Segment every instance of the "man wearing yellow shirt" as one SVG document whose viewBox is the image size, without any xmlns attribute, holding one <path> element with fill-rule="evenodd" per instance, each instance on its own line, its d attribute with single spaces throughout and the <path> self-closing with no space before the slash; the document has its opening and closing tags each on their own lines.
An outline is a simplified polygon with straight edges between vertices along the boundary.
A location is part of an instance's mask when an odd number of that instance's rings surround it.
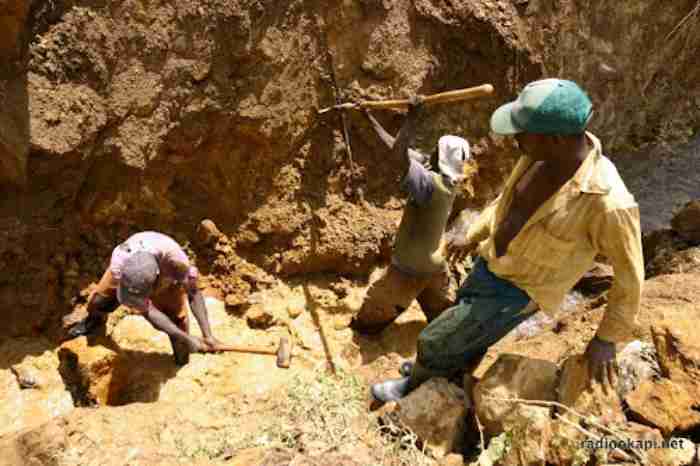
<svg viewBox="0 0 700 466">
<path fill-rule="evenodd" d="M 602 153 L 600 140 L 585 130 L 593 113 L 591 101 L 575 82 L 548 78 L 528 84 L 515 101 L 501 106 L 492 115 L 491 128 L 497 134 L 514 136 L 524 156 L 518 161 L 500 196 L 485 209 L 462 241 L 448 244 L 448 253 L 458 260 L 475 251 L 477 255 L 474 268 L 458 292 L 457 303 L 428 325 L 418 337 L 416 362 L 403 378 L 372 385 L 372 393 L 380 402 L 400 399 L 431 376 L 449 376 L 479 360 L 486 350 L 519 324 L 534 314 L 538 307 L 550 316 L 556 313 L 566 294 L 592 265 L 597 254 L 607 257 L 614 269 L 614 283 L 609 293 L 606 313 L 585 353 L 594 376 L 599 379 L 612 369 L 616 355 L 616 344 L 631 339 L 636 325 L 644 278 L 644 272 L 638 207 L 612 163 Z"/>
</svg>

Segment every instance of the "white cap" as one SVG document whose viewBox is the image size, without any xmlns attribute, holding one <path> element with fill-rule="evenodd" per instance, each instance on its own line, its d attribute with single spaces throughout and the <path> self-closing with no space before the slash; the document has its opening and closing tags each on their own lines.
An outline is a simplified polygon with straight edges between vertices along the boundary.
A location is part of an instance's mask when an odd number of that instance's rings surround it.
<svg viewBox="0 0 700 466">
<path fill-rule="evenodd" d="M 464 177 L 464 165 L 470 158 L 470 147 L 468 141 L 460 137 L 449 135 L 445 135 L 440 138 L 438 142 L 438 163 L 441 173 L 446 176 L 454 183 L 461 181 Z"/>
</svg>

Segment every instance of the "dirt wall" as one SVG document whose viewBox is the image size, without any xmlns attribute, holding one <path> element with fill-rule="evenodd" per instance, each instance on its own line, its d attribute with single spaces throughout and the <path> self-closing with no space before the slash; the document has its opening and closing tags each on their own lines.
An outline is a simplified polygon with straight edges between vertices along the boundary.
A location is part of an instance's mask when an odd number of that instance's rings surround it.
<svg viewBox="0 0 700 466">
<path fill-rule="evenodd" d="M 214 284 L 245 297 L 261 277 L 327 272 L 365 275 L 378 260 L 387 257 L 402 203 L 398 188 L 401 172 L 360 115 L 348 114 L 352 160 L 346 151 L 338 115 L 318 116 L 315 109 L 334 103 L 334 80 L 343 99 L 396 97 L 418 92 L 425 94 L 491 82 L 498 93 L 491 99 L 433 110 L 418 139 L 419 148 L 430 151 L 440 134 L 448 132 L 468 137 L 479 166 L 478 196 L 458 203 L 477 206 L 495 195 L 515 156 L 506 142 L 488 135 L 488 115 L 530 80 L 555 75 L 579 81 L 590 93 L 598 110 L 592 127 L 610 151 L 697 126 L 700 98 L 696 49 L 698 42 L 697 16 L 687 16 L 697 2 L 684 0 L 665 5 L 662 12 L 649 0 L 494 1 L 385 0 L 276 2 L 272 0 L 148 1 L 59 0 L 31 6 L 24 2 L 1 18 L 14 18 L 19 43 L 29 47 L 15 68 L 2 69 L 1 83 L 14 100 L 0 118 L 3 167 L 21 167 L 26 158 L 26 190 L 3 193 L 0 203 L 0 266 L 0 303 L 10 322 L 0 334 L 23 334 L 46 331 L 66 309 L 81 301 L 80 290 L 100 275 L 112 246 L 131 232 L 153 228 L 172 234 L 187 246 L 206 272 L 214 259 L 224 280 Z M 200 219 L 211 218 L 230 239 L 228 246 L 212 253 L 189 241 Z M 399 128 L 401 116 L 387 111 L 377 116 L 392 132 Z M 21 181 L 22 168 L 3 169 L 9 180 Z"/>
</svg>

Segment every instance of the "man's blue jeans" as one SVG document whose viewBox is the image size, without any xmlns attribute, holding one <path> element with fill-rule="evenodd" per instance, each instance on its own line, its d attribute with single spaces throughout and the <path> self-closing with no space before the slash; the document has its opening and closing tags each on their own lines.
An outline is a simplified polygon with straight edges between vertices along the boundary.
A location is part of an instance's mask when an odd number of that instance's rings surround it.
<svg viewBox="0 0 700 466">
<path fill-rule="evenodd" d="M 518 325 L 536 312 L 522 313 L 530 301 L 530 296 L 510 282 L 499 278 L 489 271 L 486 263 L 480 256 L 476 261 L 473 269 L 457 293 L 457 304 L 445 310 L 420 333 L 417 344 L 418 362 L 427 369 L 448 373 L 465 368 L 475 359 L 484 354 L 489 347 L 497 342 Z"/>
</svg>

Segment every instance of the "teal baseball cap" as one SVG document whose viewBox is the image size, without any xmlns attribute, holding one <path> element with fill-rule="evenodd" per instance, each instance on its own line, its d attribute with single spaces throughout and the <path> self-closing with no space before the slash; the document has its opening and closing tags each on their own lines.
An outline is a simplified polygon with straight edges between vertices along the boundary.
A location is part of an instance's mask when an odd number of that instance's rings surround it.
<svg viewBox="0 0 700 466">
<path fill-rule="evenodd" d="M 511 135 L 523 132 L 553 135 L 574 135 L 583 133 L 592 115 L 592 103 L 586 94 L 575 82 L 561 79 L 544 79 L 527 84 L 516 100 L 501 106 L 493 114 L 490 121 L 492 132 L 503 135 Z"/>
</svg>

